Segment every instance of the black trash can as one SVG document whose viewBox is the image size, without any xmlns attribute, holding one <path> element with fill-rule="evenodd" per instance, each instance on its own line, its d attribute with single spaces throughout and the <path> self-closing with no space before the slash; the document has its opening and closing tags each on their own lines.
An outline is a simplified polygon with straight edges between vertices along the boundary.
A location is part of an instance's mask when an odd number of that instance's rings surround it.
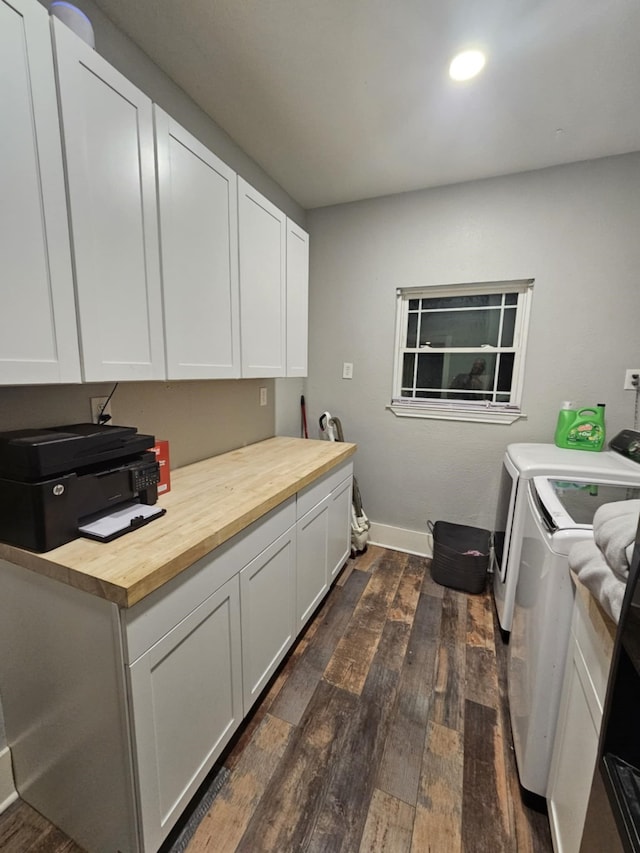
<svg viewBox="0 0 640 853">
<path fill-rule="evenodd" d="M 431 565 L 431 576 L 438 584 L 470 593 L 481 593 L 485 586 L 490 556 L 491 532 L 484 529 L 442 521 L 429 522 L 428 525 L 433 535 L 433 557 Z"/>
</svg>

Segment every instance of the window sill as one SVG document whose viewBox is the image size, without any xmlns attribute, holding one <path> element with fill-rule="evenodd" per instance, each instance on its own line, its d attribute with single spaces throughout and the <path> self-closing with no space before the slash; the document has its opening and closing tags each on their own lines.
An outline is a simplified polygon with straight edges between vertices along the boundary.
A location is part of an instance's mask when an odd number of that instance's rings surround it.
<svg viewBox="0 0 640 853">
<path fill-rule="evenodd" d="M 526 418 L 526 415 L 518 411 L 500 411 L 484 409 L 460 409 L 410 405 L 392 404 L 385 407 L 393 412 L 395 416 L 400 417 L 463 421 L 473 422 L 503 424 L 509 425 L 520 419 Z"/>
</svg>

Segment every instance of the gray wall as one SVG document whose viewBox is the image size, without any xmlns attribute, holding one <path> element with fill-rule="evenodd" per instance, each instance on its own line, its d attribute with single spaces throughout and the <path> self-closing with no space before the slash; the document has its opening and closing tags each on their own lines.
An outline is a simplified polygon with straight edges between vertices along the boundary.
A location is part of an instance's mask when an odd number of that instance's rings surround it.
<svg viewBox="0 0 640 853">
<path fill-rule="evenodd" d="M 169 441 L 171 468 L 176 468 L 272 436 L 274 432 L 274 380 L 236 380 L 120 383 L 111 400 L 113 418 L 112 423 L 136 427 L 138 431 Z M 90 421 L 90 396 L 108 396 L 113 387 L 112 383 L 77 385 L 25 387 L 0 387 L 0 431 Z M 259 406 L 259 390 L 261 386 L 268 388 L 268 406 Z"/>
<path fill-rule="evenodd" d="M 484 526 L 492 525 L 500 461 L 507 443 L 552 441 L 560 401 L 571 398 L 582 405 L 606 402 L 608 436 L 633 425 L 635 393 L 622 391 L 624 368 L 639 366 L 640 153 L 311 211 L 307 214 L 311 248 L 310 366 L 306 392 L 313 421 L 325 408 L 341 418 L 346 439 L 359 443 L 355 466 L 366 513 L 376 522 L 424 532 L 427 518 Z M 385 408 L 391 397 L 396 287 L 522 278 L 535 278 L 522 408 L 528 417 L 510 426 L 397 418 Z M 354 379 L 342 380 L 342 361 L 354 362 Z"/>
<path fill-rule="evenodd" d="M 301 378 L 275 379 L 275 396 L 276 400 L 275 423 L 275 434 L 296 437 L 301 437 L 301 396 L 304 395 L 306 380 Z"/>
</svg>

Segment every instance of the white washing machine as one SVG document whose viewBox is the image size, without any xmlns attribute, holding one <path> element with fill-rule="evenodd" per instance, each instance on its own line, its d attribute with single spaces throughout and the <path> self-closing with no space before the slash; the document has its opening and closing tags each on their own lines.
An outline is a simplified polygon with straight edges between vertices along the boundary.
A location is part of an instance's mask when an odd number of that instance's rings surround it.
<svg viewBox="0 0 640 853">
<path fill-rule="evenodd" d="M 508 697 L 516 760 L 521 785 L 527 791 L 546 798 L 552 750 L 556 728 L 573 607 L 573 589 L 568 568 L 568 554 L 575 543 L 593 538 L 593 515 L 603 504 L 640 498 L 640 489 L 599 478 L 575 478 L 570 481 L 558 478 L 536 477 L 526 481 L 525 493 L 526 505 L 523 509 L 520 556 L 508 657 Z"/>
<path fill-rule="evenodd" d="M 509 444 L 504 457 L 494 530 L 494 548 L 492 559 L 494 597 L 500 627 L 505 634 L 511 631 L 522 539 L 522 532 L 527 503 L 527 482 L 537 476 L 558 476 L 564 479 L 583 478 L 624 485 L 640 485 L 640 433 L 632 430 L 623 430 L 610 441 L 610 450 L 599 452 L 563 449 L 551 444 Z"/>
</svg>

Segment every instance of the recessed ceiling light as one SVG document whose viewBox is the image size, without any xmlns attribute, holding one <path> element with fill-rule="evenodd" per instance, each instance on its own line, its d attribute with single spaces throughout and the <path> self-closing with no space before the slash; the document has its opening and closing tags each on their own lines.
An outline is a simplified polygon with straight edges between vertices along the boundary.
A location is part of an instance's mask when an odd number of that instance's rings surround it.
<svg viewBox="0 0 640 853">
<path fill-rule="evenodd" d="M 457 81 L 462 81 L 470 79 L 475 76 L 481 71 L 485 64 L 485 54 L 478 50 L 465 50 L 455 56 L 451 62 L 449 69 L 449 73 L 451 78 Z"/>
</svg>

